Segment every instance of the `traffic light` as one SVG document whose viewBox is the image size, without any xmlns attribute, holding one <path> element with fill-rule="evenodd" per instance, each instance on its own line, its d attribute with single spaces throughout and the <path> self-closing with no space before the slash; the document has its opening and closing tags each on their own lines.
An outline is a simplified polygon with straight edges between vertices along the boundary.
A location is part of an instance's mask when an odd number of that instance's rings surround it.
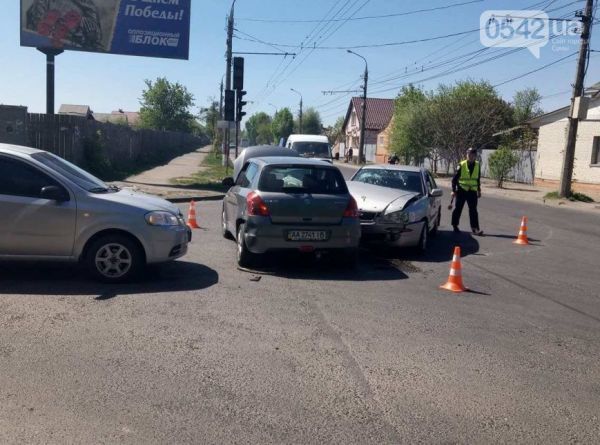
<svg viewBox="0 0 600 445">
<path fill-rule="evenodd" d="M 231 121 L 231 122 L 235 121 L 235 110 L 236 106 L 235 101 L 235 92 L 232 90 L 225 90 L 224 118 L 225 121 Z"/>
<path fill-rule="evenodd" d="M 236 93 L 237 102 L 236 113 L 236 120 L 237 122 L 241 122 L 243 117 L 247 114 L 243 111 L 243 107 L 247 104 L 247 102 L 242 100 L 243 98 L 247 93 L 246 91 L 241 90 L 237 90 Z"/>
<path fill-rule="evenodd" d="M 244 86 L 244 57 L 234 57 L 233 62 L 233 90 L 243 90 Z"/>
</svg>

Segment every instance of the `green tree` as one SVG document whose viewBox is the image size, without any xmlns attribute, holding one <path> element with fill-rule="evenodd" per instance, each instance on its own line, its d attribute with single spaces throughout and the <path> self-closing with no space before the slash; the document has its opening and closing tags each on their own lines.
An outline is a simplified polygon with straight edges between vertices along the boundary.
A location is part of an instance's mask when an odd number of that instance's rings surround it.
<svg viewBox="0 0 600 445">
<path fill-rule="evenodd" d="M 511 169 L 517 165 L 519 158 L 516 152 L 509 147 L 510 146 L 503 145 L 491 154 L 488 161 L 490 170 L 491 177 L 497 180 L 497 187 L 502 188 L 505 180 L 507 179 Z"/>
<path fill-rule="evenodd" d="M 311 134 L 318 135 L 322 134 L 322 123 L 320 115 L 314 108 L 309 108 L 304 111 L 303 116 L 302 134 Z M 297 121 L 296 126 L 298 130 L 299 126 Z"/>
<path fill-rule="evenodd" d="M 263 112 L 260 112 L 253 115 L 247 120 L 245 125 L 248 139 L 250 145 L 268 144 L 272 142 L 273 138 L 271 117 L 267 114 Z"/>
<path fill-rule="evenodd" d="M 186 87 L 178 83 L 171 83 L 165 78 L 158 78 L 154 83 L 150 80 L 145 80 L 146 88 L 142 93 L 140 117 L 142 127 L 164 131 L 173 131 L 190 132 L 192 126 L 193 116 L 190 112 L 190 108 L 194 105 L 194 96 L 188 91 Z"/>
<path fill-rule="evenodd" d="M 206 107 L 200 109 L 199 119 L 204 128 L 204 132 L 213 143 L 214 146 L 219 146 L 222 138 L 222 132 L 217 127 L 217 123 L 220 118 L 219 107 L 219 102 L 215 100 L 211 100 L 210 104 Z"/>
<path fill-rule="evenodd" d="M 432 145 L 439 152 L 441 157 L 451 164 L 457 165 L 464 156 L 465 149 L 469 147 L 481 148 L 494 143 L 493 135 L 497 132 L 511 127 L 514 123 L 512 107 L 500 97 L 492 86 L 485 81 L 475 82 L 470 80 L 459 82 L 454 85 L 441 85 L 431 98 L 427 111 L 427 124 L 430 134 Z"/>
<path fill-rule="evenodd" d="M 514 120 L 516 124 L 521 124 L 544 113 L 540 105 L 542 97 L 536 88 L 528 88 L 516 92 L 513 99 Z"/>
<path fill-rule="evenodd" d="M 282 138 L 287 139 L 293 131 L 294 127 L 294 120 L 293 116 L 291 112 L 288 108 L 283 108 L 275 113 L 272 123 L 272 132 L 276 142 L 278 142 Z"/>
<path fill-rule="evenodd" d="M 333 127 L 331 127 L 327 134 L 330 144 L 334 145 L 337 142 L 342 139 L 342 135 L 343 125 L 345 120 L 345 116 L 340 116 L 336 121 Z"/>
<path fill-rule="evenodd" d="M 390 141 L 391 151 L 399 156 L 407 165 L 412 162 L 419 163 L 428 155 L 431 145 L 430 131 L 427 127 L 428 122 L 427 117 L 428 97 L 421 89 L 411 85 L 403 87 L 395 102 L 394 114 Z"/>
</svg>

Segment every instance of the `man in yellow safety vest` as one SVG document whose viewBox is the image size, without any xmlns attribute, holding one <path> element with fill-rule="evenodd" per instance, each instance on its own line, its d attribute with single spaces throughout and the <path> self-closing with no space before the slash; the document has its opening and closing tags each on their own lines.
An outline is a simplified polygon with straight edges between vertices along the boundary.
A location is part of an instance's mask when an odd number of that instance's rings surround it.
<svg viewBox="0 0 600 445">
<path fill-rule="evenodd" d="M 477 149 L 470 147 L 467 151 L 467 159 L 460 163 L 452 180 L 452 195 L 456 201 L 454 210 L 452 214 L 452 225 L 455 232 L 460 232 L 458 227 L 460 219 L 465 202 L 468 204 L 469 210 L 470 223 L 473 234 L 478 235 L 483 235 L 483 231 L 479 228 L 479 221 L 477 208 L 478 200 L 481 196 L 480 175 L 480 163 L 476 160 L 477 156 Z"/>
</svg>

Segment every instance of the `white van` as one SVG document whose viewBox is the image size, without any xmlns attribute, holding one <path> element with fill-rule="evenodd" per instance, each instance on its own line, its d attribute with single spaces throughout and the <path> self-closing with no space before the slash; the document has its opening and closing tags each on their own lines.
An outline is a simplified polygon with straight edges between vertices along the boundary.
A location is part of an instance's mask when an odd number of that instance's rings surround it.
<svg viewBox="0 0 600 445">
<path fill-rule="evenodd" d="M 303 157 L 320 159 L 327 162 L 332 163 L 333 159 L 331 149 L 328 138 L 326 136 L 318 135 L 313 135 L 293 134 L 288 137 L 286 144 L 286 148 L 293 149 Z"/>
</svg>

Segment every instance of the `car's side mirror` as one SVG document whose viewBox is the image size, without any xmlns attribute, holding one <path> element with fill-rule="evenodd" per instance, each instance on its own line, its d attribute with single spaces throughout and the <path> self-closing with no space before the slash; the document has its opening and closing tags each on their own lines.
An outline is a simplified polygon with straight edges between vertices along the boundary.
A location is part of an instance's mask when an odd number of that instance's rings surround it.
<svg viewBox="0 0 600 445">
<path fill-rule="evenodd" d="M 40 197 L 43 199 L 51 200 L 59 202 L 65 202 L 70 200 L 70 196 L 66 190 L 60 187 L 56 186 L 46 186 L 41 189 Z"/>
<path fill-rule="evenodd" d="M 227 177 L 222 180 L 222 185 L 226 187 L 233 187 L 235 184 L 235 182 L 232 177 Z"/>
<path fill-rule="evenodd" d="M 430 196 L 433 197 L 442 197 L 443 195 L 443 190 L 439 188 L 434 188 L 436 189 L 432 189 L 431 193 L 430 191 Z"/>
</svg>

